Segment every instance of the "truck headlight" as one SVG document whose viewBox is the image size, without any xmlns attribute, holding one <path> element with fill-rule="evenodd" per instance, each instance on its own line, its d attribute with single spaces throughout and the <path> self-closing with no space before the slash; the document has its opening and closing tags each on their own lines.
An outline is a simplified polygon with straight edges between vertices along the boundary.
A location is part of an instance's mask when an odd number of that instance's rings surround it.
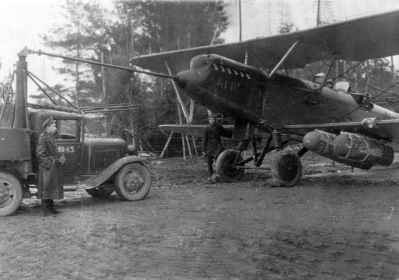
<svg viewBox="0 0 399 280">
<path fill-rule="evenodd" d="M 135 145 L 133 144 L 129 145 L 128 145 L 126 150 L 129 155 L 137 155 L 137 150 Z"/>
</svg>

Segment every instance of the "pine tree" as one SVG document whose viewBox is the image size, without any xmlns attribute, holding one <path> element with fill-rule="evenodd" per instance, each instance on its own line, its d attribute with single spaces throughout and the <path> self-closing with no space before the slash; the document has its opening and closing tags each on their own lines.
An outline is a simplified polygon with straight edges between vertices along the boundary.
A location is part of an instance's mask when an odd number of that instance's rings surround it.
<svg viewBox="0 0 399 280">
<path fill-rule="evenodd" d="M 116 12 L 105 11 L 95 2 L 77 1 L 68 0 L 64 7 L 64 23 L 54 27 L 43 37 L 47 46 L 64 55 L 85 58 L 112 64 L 128 66 L 131 56 L 204 45 L 222 42 L 219 36 L 227 27 L 227 19 L 223 2 L 195 2 L 181 1 L 177 2 L 161 1 L 117 1 L 115 5 Z M 76 64 L 68 62 L 70 66 L 63 66 L 58 69 L 60 74 L 64 74 L 76 81 L 75 90 L 79 96 L 78 105 L 87 105 L 100 102 L 107 103 L 133 103 L 137 105 L 140 111 L 135 113 L 133 123 L 130 115 L 118 114 L 113 118 L 118 127 L 127 127 L 132 128 L 134 123 L 135 128 L 148 127 L 153 131 L 161 123 L 177 121 L 177 109 L 175 95 L 170 81 L 137 75 L 129 72 L 90 65 Z"/>
</svg>

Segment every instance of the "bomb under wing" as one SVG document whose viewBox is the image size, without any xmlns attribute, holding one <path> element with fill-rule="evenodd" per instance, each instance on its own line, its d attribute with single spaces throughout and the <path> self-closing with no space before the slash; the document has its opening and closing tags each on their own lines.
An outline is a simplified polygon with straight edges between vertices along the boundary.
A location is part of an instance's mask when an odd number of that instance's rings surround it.
<svg viewBox="0 0 399 280">
<path fill-rule="evenodd" d="M 324 131 L 316 130 L 308 133 L 303 137 L 303 144 L 305 148 L 318 154 L 336 161 L 350 166 L 368 170 L 374 165 L 388 166 L 393 162 L 394 152 L 391 146 L 385 144 L 380 141 L 357 134 L 348 132 L 342 132 L 338 136 Z"/>
</svg>

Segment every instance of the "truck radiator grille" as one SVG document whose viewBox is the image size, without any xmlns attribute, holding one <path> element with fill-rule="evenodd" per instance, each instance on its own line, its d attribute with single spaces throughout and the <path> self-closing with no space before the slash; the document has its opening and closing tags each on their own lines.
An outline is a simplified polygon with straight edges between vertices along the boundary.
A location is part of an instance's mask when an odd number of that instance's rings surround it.
<svg viewBox="0 0 399 280">
<path fill-rule="evenodd" d="M 106 167 L 113 163 L 115 161 L 120 157 L 120 153 L 118 150 L 114 149 L 110 149 L 108 150 L 94 151 L 94 156 L 92 164 L 92 171 L 95 173 L 101 171 Z"/>
</svg>

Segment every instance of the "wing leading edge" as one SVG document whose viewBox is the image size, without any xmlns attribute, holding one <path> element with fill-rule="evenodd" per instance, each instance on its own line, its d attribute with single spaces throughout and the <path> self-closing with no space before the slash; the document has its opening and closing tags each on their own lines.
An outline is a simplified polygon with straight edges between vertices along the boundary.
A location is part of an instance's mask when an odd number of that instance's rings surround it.
<svg viewBox="0 0 399 280">
<path fill-rule="evenodd" d="M 202 54 L 218 54 L 237 61 L 244 61 L 245 53 L 248 52 L 248 64 L 260 67 L 270 68 L 274 66 L 290 47 L 299 40 L 298 44 L 285 62 L 285 67 L 289 69 L 303 67 L 309 63 L 327 58 L 330 55 L 335 54 L 337 59 L 350 60 L 356 61 L 389 56 L 399 54 L 399 10 L 396 11 L 365 17 L 295 32 L 266 37 L 235 43 L 206 46 L 135 57 L 131 61 L 132 65 L 158 72 L 164 72 L 166 60 L 175 72 L 188 69 L 189 63 L 194 56 Z"/>
</svg>

